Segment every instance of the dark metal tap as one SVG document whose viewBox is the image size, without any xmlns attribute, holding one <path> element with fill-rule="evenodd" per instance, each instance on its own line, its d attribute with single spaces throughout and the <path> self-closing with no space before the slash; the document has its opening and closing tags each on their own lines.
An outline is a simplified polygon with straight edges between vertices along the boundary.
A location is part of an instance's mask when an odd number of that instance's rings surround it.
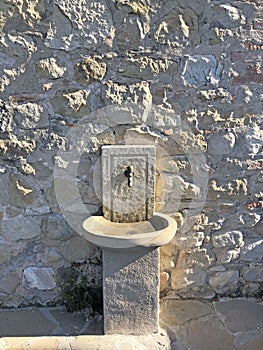
<svg viewBox="0 0 263 350">
<path fill-rule="evenodd" d="M 133 186 L 134 172 L 134 166 L 131 165 L 127 167 L 125 171 L 125 175 L 127 176 L 128 180 L 128 186 L 131 187 Z"/>
</svg>

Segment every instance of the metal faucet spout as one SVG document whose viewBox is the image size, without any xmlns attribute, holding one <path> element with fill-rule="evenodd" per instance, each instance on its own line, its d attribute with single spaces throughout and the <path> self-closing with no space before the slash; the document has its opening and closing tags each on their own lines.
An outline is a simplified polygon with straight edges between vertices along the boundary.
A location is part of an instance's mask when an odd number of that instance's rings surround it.
<svg viewBox="0 0 263 350">
<path fill-rule="evenodd" d="M 127 176 L 128 180 L 128 186 L 131 187 L 133 186 L 134 174 L 134 166 L 131 165 L 127 167 L 125 171 L 125 175 Z"/>
</svg>

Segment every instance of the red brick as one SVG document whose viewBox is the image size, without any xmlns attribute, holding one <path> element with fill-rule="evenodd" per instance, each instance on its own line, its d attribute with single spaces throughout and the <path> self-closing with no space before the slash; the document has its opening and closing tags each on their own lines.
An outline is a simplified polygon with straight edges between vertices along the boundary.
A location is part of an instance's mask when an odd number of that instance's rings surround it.
<svg viewBox="0 0 263 350">
<path fill-rule="evenodd" d="M 250 202 L 245 205 L 245 206 L 248 210 L 252 210 L 256 208 L 262 208 L 263 206 L 263 201 L 253 201 L 255 202 Z"/>
<path fill-rule="evenodd" d="M 42 98 L 38 95 L 32 94 L 22 94 L 20 95 L 10 95 L 9 98 L 12 102 L 32 102 L 40 100 Z"/>
<path fill-rule="evenodd" d="M 263 75 L 261 74 L 246 74 L 248 75 L 240 76 L 233 78 L 232 83 L 235 84 L 242 84 L 255 83 L 262 84 L 263 82 Z"/>
</svg>

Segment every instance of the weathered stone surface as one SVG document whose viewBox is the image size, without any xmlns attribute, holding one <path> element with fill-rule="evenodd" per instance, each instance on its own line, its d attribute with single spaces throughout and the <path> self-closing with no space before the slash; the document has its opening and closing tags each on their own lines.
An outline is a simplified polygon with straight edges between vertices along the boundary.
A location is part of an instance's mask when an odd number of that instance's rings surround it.
<svg viewBox="0 0 263 350">
<path fill-rule="evenodd" d="M 65 241 L 69 239 L 72 236 L 73 232 L 71 228 L 62 216 L 58 214 L 54 214 L 56 215 L 49 215 L 43 218 L 42 222 L 41 223 L 41 229 L 44 236 L 50 239 Z"/>
<path fill-rule="evenodd" d="M 161 302 L 160 309 L 161 310 L 160 315 L 161 320 L 171 327 L 175 327 L 193 320 L 197 318 L 200 318 L 211 314 L 213 311 L 210 305 L 197 301 L 193 300 L 189 301 L 179 300 L 165 300 Z"/>
<path fill-rule="evenodd" d="M 25 64 L 28 63 L 36 51 L 37 49 L 36 45 L 33 40 L 29 35 L 19 32 L 15 30 L 11 30 L 4 38 L 4 40 L 1 44 L 1 50 L 3 61 L 1 65 L 0 92 L 4 92 L 9 85 L 10 85 L 12 81 L 20 77 L 24 72 L 25 68 Z M 20 54 L 16 55 L 18 51 Z M 11 59 L 9 60 L 9 56 Z"/>
<path fill-rule="evenodd" d="M 131 250 L 127 252 L 120 250 L 103 249 L 103 271 L 104 311 L 104 334 L 132 334 L 136 335 L 145 334 L 150 334 L 158 332 L 159 310 L 159 249 L 137 247 L 135 250 Z"/>
<path fill-rule="evenodd" d="M 222 326 L 218 320 L 212 321 L 205 321 L 200 320 L 191 323 L 187 328 L 185 338 L 181 338 L 179 342 L 183 342 L 187 346 L 199 350 L 208 350 L 212 349 L 217 350 L 233 350 L 233 335 L 230 335 Z"/>
<path fill-rule="evenodd" d="M 21 104 L 17 106 L 16 110 L 17 112 L 15 117 L 17 121 L 19 126 L 23 129 L 31 129 L 47 127 L 49 124 L 49 115 L 45 107 L 39 104 L 28 102 L 30 103 Z"/>
<path fill-rule="evenodd" d="M 237 271 L 226 271 L 222 272 L 217 272 L 210 277 L 209 280 L 209 284 L 217 294 L 223 294 L 229 291 L 231 293 L 235 293 L 238 287 L 239 276 L 239 272 Z"/>
<path fill-rule="evenodd" d="M 85 60 L 75 65 L 75 72 L 74 74 L 77 81 L 83 85 L 86 85 L 87 83 L 91 83 L 92 81 L 101 80 L 103 79 L 106 73 L 106 63 L 102 61 L 101 62 L 101 57 L 97 56 L 93 56 L 95 57 L 89 57 L 85 58 Z"/>
<path fill-rule="evenodd" d="M 46 206 L 42 207 L 36 207 L 26 208 L 25 212 L 25 216 L 38 216 L 48 214 L 50 213 L 50 208 L 49 206 Z"/>
<path fill-rule="evenodd" d="M 55 112 L 62 115 L 80 117 L 86 115 L 90 112 L 90 109 L 88 101 L 89 91 L 85 90 L 79 90 L 70 92 L 63 90 L 62 91 L 58 91 L 56 95 L 52 100 L 51 102 L 53 106 Z"/>
<path fill-rule="evenodd" d="M 16 242 L 20 240 L 27 240 L 38 237 L 41 233 L 40 224 L 40 220 L 37 218 L 26 217 L 20 216 L 16 216 L 18 217 L 15 217 L 10 220 L 6 220 L 1 223 L 0 230 L 0 234 L 4 237 L 9 241 L 13 241 Z"/>
<path fill-rule="evenodd" d="M 13 251 L 12 250 L 8 245 L 4 245 L 4 244 L 1 239 L 0 252 L 0 262 L 1 264 L 9 260 L 12 255 Z"/>
<path fill-rule="evenodd" d="M 235 144 L 235 138 L 234 134 L 230 132 L 230 133 L 225 134 L 221 135 L 211 135 L 211 137 L 209 137 L 208 146 L 208 151 L 210 154 L 219 155 L 223 155 L 231 153 Z"/>
<path fill-rule="evenodd" d="M 262 56 L 261 5 L 259 0 L 229 2 L 217 1 L 94 0 L 70 1 L 15 0 L 0 2 L 0 203 L 1 242 L 0 246 L 1 278 L 12 271 L 21 275 L 21 268 L 34 267 L 40 264 L 56 269 L 78 260 L 77 252 L 62 246 L 77 234 L 66 222 L 70 216 L 78 223 L 77 213 L 100 215 L 102 208 L 101 177 L 99 167 L 102 145 L 156 145 L 156 211 L 163 211 L 177 218 L 178 225 L 177 236 L 172 244 L 161 249 L 162 296 L 191 297 L 201 298 L 212 297 L 215 293 L 207 283 L 218 272 L 223 279 L 216 288 L 224 295 L 238 295 L 253 296 L 262 294 L 262 273 L 259 267 L 262 262 L 262 117 Z M 57 289 L 44 291 L 32 289 L 26 294 L 20 283 L 13 296 L 1 291 L 0 304 L 7 306 L 29 305 L 35 302 L 46 303 L 50 300 L 58 300 Z M 61 177 L 54 189 L 53 180 L 54 166 L 62 170 L 78 167 L 78 177 L 68 181 L 68 174 Z M 239 277 L 234 276 L 235 291 L 231 286 L 226 274 L 239 271 Z M 56 153 L 73 150 L 68 158 Z M 59 208 L 57 194 L 63 199 Z M 81 262 L 85 255 L 80 248 Z M 86 273 L 91 278 L 94 271 Z M 68 249 L 69 258 L 63 249 Z"/>
<path fill-rule="evenodd" d="M 104 146 L 102 149 L 102 177 L 103 205 L 104 217 L 109 220 L 115 222 L 134 222 L 145 221 L 152 217 L 154 210 L 155 186 L 155 146 L 136 146 Z"/>
<path fill-rule="evenodd" d="M 168 287 L 169 282 L 168 284 L 168 282 L 170 278 L 170 276 L 168 272 L 161 272 L 160 275 L 160 292 L 165 291 Z"/>
<path fill-rule="evenodd" d="M 33 289 L 35 288 L 39 290 L 50 290 L 55 288 L 56 284 L 54 277 L 54 271 L 52 268 L 40 267 L 29 267 L 24 270 L 23 275 L 23 279 L 22 283 L 25 288 L 29 289 Z"/>
<path fill-rule="evenodd" d="M 182 293 L 186 293 L 189 297 L 195 293 L 199 293 L 201 289 L 206 288 L 206 284 L 207 274 L 205 270 L 197 266 L 192 266 L 188 268 L 182 268 L 184 267 L 179 268 L 175 268 L 172 272 L 171 279 L 171 288 L 180 294 Z"/>
<path fill-rule="evenodd" d="M 65 74 L 66 68 L 57 64 L 57 62 L 56 58 L 52 57 L 48 58 L 39 60 L 37 64 L 37 71 L 40 76 L 44 78 L 55 79 L 57 79 L 61 77 Z"/>
<path fill-rule="evenodd" d="M 251 157 L 255 157 L 259 152 L 262 146 L 263 140 L 263 131 L 258 128 L 254 128 L 256 129 L 251 129 L 247 131 L 244 138 L 245 144 L 245 146 L 249 153 L 248 153 Z"/>
<path fill-rule="evenodd" d="M 31 310 L 30 313 L 26 310 L 22 310 L 18 313 L 11 311 L 0 315 L 0 321 L 1 337 L 15 337 L 24 336 L 45 335 L 50 333 L 55 328 L 55 323 L 45 317 L 40 310 Z M 43 342 L 43 337 L 41 342 L 36 345 L 37 347 L 48 346 L 48 343 Z M 45 330 L 45 334 L 43 334 L 43 329 Z M 21 349 L 21 343 L 19 346 Z"/>
<path fill-rule="evenodd" d="M 228 26 L 232 24 L 233 26 L 237 25 L 242 24 L 245 22 L 245 16 L 242 12 L 242 10 L 237 7 L 233 6 L 232 6 L 229 4 L 223 4 L 218 6 L 219 10 L 220 10 L 219 13 L 223 13 L 225 21 L 228 23 Z"/>
<path fill-rule="evenodd" d="M 15 272 L 11 272 L 8 276 L 6 276 L 0 280 L 0 291 L 9 294 L 13 294 L 19 285 L 20 283 L 20 278 L 19 274 Z"/>
<path fill-rule="evenodd" d="M 216 260 L 213 252 L 210 247 L 206 248 L 198 249 L 191 254 L 191 264 L 205 268 L 207 268 L 214 264 Z"/>
<path fill-rule="evenodd" d="M 78 334 L 79 325 L 77 322 L 76 315 L 67 318 L 75 324 L 74 332 L 68 331 L 65 327 L 63 333 L 66 336 L 46 336 L 46 334 L 51 334 L 54 327 L 54 325 L 51 321 L 43 319 L 42 315 L 36 317 L 34 312 L 33 317 L 26 317 L 31 315 L 26 312 L 22 312 L 17 322 L 14 323 L 16 328 L 23 318 L 27 320 L 27 323 L 33 323 L 35 327 L 32 327 L 34 336 L 31 336 L 26 327 L 21 328 L 27 336 L 25 337 L 15 337 L 19 334 L 16 332 L 9 332 L 3 333 L 11 337 L 1 337 L 0 344 L 3 350 L 16 346 L 19 346 L 21 350 L 26 347 L 30 350 L 38 349 L 42 347 L 46 349 L 53 348 L 62 348 L 66 350 L 74 349 L 83 350 L 87 349 L 92 350 L 97 350 L 99 346 L 99 350 L 121 350 L 125 348 L 132 350 L 148 350 L 146 349 L 158 350 L 169 349 L 170 345 L 170 341 L 166 331 L 162 330 L 162 332 L 156 334 L 137 336 L 118 335 L 100 336 L 95 336 L 92 332 L 92 326 L 88 328 L 87 332 L 83 335 L 72 336 L 68 336 L 68 334 Z M 8 316 L 7 330 L 10 329 L 13 319 L 13 317 Z M 46 331 L 43 335 L 43 329 L 35 325 L 43 325 Z M 39 319 L 39 323 L 35 321 Z M 92 335 L 88 335 L 90 331 Z"/>
<path fill-rule="evenodd" d="M 12 113 L 10 106 L 10 104 L 5 101 L 4 102 L 1 98 L 0 100 L 0 109 L 1 113 L 0 120 L 0 131 L 3 132 L 7 132 L 12 130 L 12 122 L 13 118 Z"/>
<path fill-rule="evenodd" d="M 231 199 L 233 195 L 234 196 L 245 196 L 247 195 L 248 187 L 247 179 L 245 178 L 240 178 L 227 182 L 227 183 L 221 180 L 217 180 L 213 179 L 209 181 L 208 188 L 208 192 L 207 196 L 209 200 L 227 199 Z"/>
<path fill-rule="evenodd" d="M 196 154 L 202 154 L 206 151 L 207 147 L 207 143 L 204 138 L 202 134 L 194 134 L 193 132 L 184 130 L 180 130 L 175 133 L 175 137 L 174 138 L 177 144 L 181 146 L 183 149 L 185 154 L 195 155 Z"/>
<path fill-rule="evenodd" d="M 8 200 L 9 200 L 7 184 L 8 182 L 8 177 L 6 173 L 5 175 L 5 168 L 2 168 L 3 173 L 0 173 L 0 197 L 1 205 L 5 205 L 8 204 Z"/>
<path fill-rule="evenodd" d="M 246 267 L 242 270 L 242 274 L 244 279 L 249 282 L 263 282 L 263 267 L 261 266 L 256 266 L 254 267 Z"/>
<path fill-rule="evenodd" d="M 241 250 L 238 246 L 237 248 L 231 249 L 226 248 L 222 249 L 216 249 L 216 254 L 218 262 L 222 264 L 230 263 L 231 262 L 238 259 L 240 256 L 240 252 Z"/>
<path fill-rule="evenodd" d="M 25 179 L 26 178 L 19 177 L 15 175 L 11 175 L 9 179 L 8 185 L 9 199 L 10 204 L 14 206 L 23 207 L 36 203 L 39 194 L 36 188 L 33 188 L 31 184 L 28 183 Z"/>
<path fill-rule="evenodd" d="M 67 1 L 61 0 L 57 0 L 56 3 L 58 7 L 55 7 L 52 18 L 52 25 L 47 34 L 45 43 L 48 47 L 55 48 L 63 48 L 67 50 L 78 47 L 82 45 L 85 47 L 103 42 L 110 45 L 113 37 L 112 22 L 112 17 L 107 5 L 106 1 L 95 1 L 85 0 L 80 3 L 78 1 L 74 1 L 69 5 Z"/>
<path fill-rule="evenodd" d="M 239 213 L 239 220 L 242 225 L 246 227 L 253 227 L 257 225 L 260 221 L 261 220 L 261 216 L 259 214 L 255 213 L 249 213 L 245 212 L 243 213 Z"/>
<path fill-rule="evenodd" d="M 47 263 L 51 264 L 58 261 L 62 259 L 61 253 L 60 255 L 58 252 L 58 250 L 52 247 L 53 248 L 48 249 L 46 253 L 46 258 L 45 256 Z"/>
<path fill-rule="evenodd" d="M 34 169 L 34 174 L 37 179 L 41 181 L 44 181 L 50 178 L 50 177 L 53 173 L 51 167 L 47 166 L 47 164 L 43 161 L 35 161 L 37 162 L 33 162 L 32 165 Z"/>
<path fill-rule="evenodd" d="M 246 261 L 262 262 L 262 252 L 263 240 L 259 238 L 247 238 L 249 239 L 245 239 L 245 244 L 241 251 L 241 255 L 240 259 Z"/>
<path fill-rule="evenodd" d="M 219 84 L 221 75 L 222 68 L 216 59 L 213 55 L 194 55 L 192 56 L 183 56 L 181 63 L 181 74 L 184 81 L 189 84 L 195 86 L 203 86 L 212 85 L 216 86 Z"/>
<path fill-rule="evenodd" d="M 258 337 L 257 339 L 253 340 L 240 348 L 240 350 L 256 350 L 260 349 L 261 346 L 263 341 L 263 336 Z"/>
<path fill-rule="evenodd" d="M 66 259 L 73 262 L 79 262 L 84 261 L 91 257 L 95 254 L 97 248 L 86 240 L 80 237 L 73 237 L 64 244 L 61 249 L 61 252 Z"/>
<path fill-rule="evenodd" d="M 200 38 L 198 28 L 198 17 L 196 13 L 190 8 L 183 8 L 177 7 L 175 8 L 171 8 L 166 15 L 161 18 L 161 21 L 158 21 L 156 28 L 155 26 L 154 38 L 159 44 L 166 45 L 167 47 L 176 48 L 184 46 L 182 45 L 188 46 L 192 45 L 195 46 L 200 43 Z"/>
<path fill-rule="evenodd" d="M 151 57 L 147 55 L 137 55 L 132 57 L 126 61 L 121 60 L 118 62 L 120 66 L 119 73 L 120 76 L 128 77 L 133 76 L 134 78 L 147 79 L 152 79 L 157 76 L 161 76 L 170 81 L 173 75 L 178 69 L 178 63 L 171 59 L 165 59 L 158 57 Z"/>
<path fill-rule="evenodd" d="M 0 154 L 3 159 L 12 160 L 17 159 L 21 157 L 25 157 L 29 154 L 32 153 L 36 146 L 36 144 L 35 140 L 29 139 L 23 138 L 25 139 L 20 140 L 14 135 L 12 135 L 10 139 L 0 139 Z"/>
<path fill-rule="evenodd" d="M 132 46 L 133 47 L 142 47 L 142 40 L 144 39 L 145 35 L 142 24 L 138 17 L 136 16 L 130 16 L 128 19 L 126 18 L 117 26 L 115 36 L 115 42 L 118 47 L 122 49 L 128 49 Z"/>
<path fill-rule="evenodd" d="M 165 246 L 160 248 L 160 257 L 161 271 L 171 271 L 175 266 L 177 262 L 179 253 L 179 250 L 176 245 L 172 242 L 171 242 Z"/>
<path fill-rule="evenodd" d="M 238 332 L 248 332 L 261 327 L 262 329 L 263 321 L 263 307 L 261 304 L 250 301 L 232 300 L 230 301 L 225 301 L 214 303 L 217 312 L 221 314 L 224 318 L 227 326 L 230 331 L 235 333 Z"/>
<path fill-rule="evenodd" d="M 223 247 L 234 248 L 241 247 L 244 245 L 243 236 L 242 232 L 238 231 L 228 231 L 230 232 L 223 233 L 219 233 L 215 235 L 212 236 L 212 242 L 215 248 L 225 248 Z"/>
<path fill-rule="evenodd" d="M 178 234 L 176 234 L 173 240 L 173 241 L 176 245 L 177 246 L 184 249 L 185 248 L 196 247 L 200 247 L 203 243 L 205 237 L 204 232 L 189 232 L 186 234 L 181 234 L 179 231 Z"/>
<path fill-rule="evenodd" d="M 119 111 L 115 109 L 114 116 L 111 121 L 107 121 L 110 122 L 122 124 L 129 123 L 138 124 L 142 123 L 146 121 L 148 117 L 148 109 L 150 108 L 152 101 L 152 95 L 150 89 L 150 83 L 144 80 L 133 84 L 122 84 L 109 80 L 107 83 L 105 93 L 106 103 L 112 103 L 120 105 Z M 127 110 L 129 111 L 127 115 Z"/>
</svg>

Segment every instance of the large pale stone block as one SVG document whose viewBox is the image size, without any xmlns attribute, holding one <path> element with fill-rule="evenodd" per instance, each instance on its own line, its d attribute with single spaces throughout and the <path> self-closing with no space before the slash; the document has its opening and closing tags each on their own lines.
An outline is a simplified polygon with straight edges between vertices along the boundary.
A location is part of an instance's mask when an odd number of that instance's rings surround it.
<svg viewBox="0 0 263 350">
<path fill-rule="evenodd" d="M 9 220 L 3 221 L 0 227 L 0 234 L 4 237 L 9 241 L 29 240 L 37 237 L 40 236 L 41 232 L 40 223 L 40 219 L 36 217 L 32 218 L 33 217 L 28 217 L 18 216 Z"/>
<path fill-rule="evenodd" d="M 159 249 L 137 247 L 132 250 L 117 250 L 103 249 L 103 286 L 104 320 L 104 334 L 145 334 L 158 332 L 159 314 Z"/>
<path fill-rule="evenodd" d="M 155 166 L 155 146 L 144 146 L 123 145 L 119 146 L 102 146 L 102 168 L 103 190 L 104 217 L 110 221 L 119 222 L 128 222 L 145 221 L 153 215 L 154 209 Z"/>
<path fill-rule="evenodd" d="M 29 267 L 24 271 L 23 276 L 23 281 L 22 283 L 25 288 L 30 289 L 37 288 L 35 289 L 42 290 L 50 290 L 55 288 L 56 284 L 54 277 L 54 270 L 51 268 L 39 267 Z"/>
<path fill-rule="evenodd" d="M 222 68 L 215 57 L 216 56 L 210 55 L 195 55 L 191 56 L 183 56 L 181 64 L 182 73 L 182 77 L 186 83 L 195 86 L 205 86 L 211 84 L 217 86 L 220 80 Z"/>
</svg>

